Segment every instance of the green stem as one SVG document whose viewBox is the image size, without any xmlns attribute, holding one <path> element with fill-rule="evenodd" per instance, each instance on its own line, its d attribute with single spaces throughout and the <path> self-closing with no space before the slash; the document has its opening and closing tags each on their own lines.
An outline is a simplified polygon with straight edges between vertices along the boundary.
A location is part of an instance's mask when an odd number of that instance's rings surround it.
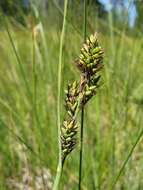
<svg viewBox="0 0 143 190">
<path fill-rule="evenodd" d="M 87 32 L 87 0 L 84 0 L 84 21 L 83 32 L 84 42 L 86 40 Z"/>
<path fill-rule="evenodd" d="M 61 143 L 61 130 L 60 126 L 61 122 L 60 114 L 61 106 L 60 108 L 61 102 L 61 89 L 62 73 L 62 61 L 63 49 L 64 37 L 65 33 L 66 19 L 68 3 L 68 0 L 65 0 L 64 3 L 64 12 L 63 23 L 61 35 L 60 42 L 59 59 L 58 77 L 58 90 L 57 107 L 57 115 L 58 131 L 58 136 L 59 152 L 59 159 L 57 169 L 56 177 L 54 183 L 53 190 L 57 190 L 59 186 L 61 176 L 62 172 L 62 168 L 63 168 L 61 156 L 62 156 Z"/>
<path fill-rule="evenodd" d="M 80 141 L 80 153 L 79 168 L 79 185 L 78 183 L 79 187 L 78 185 L 79 189 L 80 190 L 81 189 L 81 185 L 82 175 L 82 165 L 83 151 L 83 131 L 84 127 L 83 129 L 84 125 L 84 107 L 82 107 L 81 114 L 81 126 Z"/>
<path fill-rule="evenodd" d="M 82 173 L 82 168 L 83 152 L 83 137 L 84 121 L 84 106 L 82 106 L 81 115 L 81 124 L 80 139 L 80 151 L 79 166 L 79 179 L 78 188 L 79 190 L 81 189 Z M 83 31 L 84 41 L 86 40 L 87 30 L 87 0 L 84 0 L 84 24 Z"/>
<path fill-rule="evenodd" d="M 36 86 L 37 88 L 36 81 L 37 78 L 36 73 L 36 64 L 35 60 L 36 62 L 35 58 L 35 54 L 36 56 L 35 51 L 35 45 L 36 41 L 35 43 L 35 38 L 34 34 L 32 34 L 33 48 L 33 53 L 32 68 L 32 73 L 33 77 L 32 75 L 33 79 L 33 112 L 36 111 L 36 102 L 37 104 L 36 99 Z"/>
<path fill-rule="evenodd" d="M 6 27 L 6 31 L 8 35 L 10 42 L 12 46 L 12 48 L 16 57 L 18 65 L 19 65 L 19 70 L 20 68 L 21 75 L 23 78 L 23 80 L 27 90 L 27 92 L 30 98 L 32 97 L 31 94 L 30 88 L 28 82 L 26 78 L 25 72 L 23 67 L 22 64 L 21 60 L 16 49 L 13 38 L 12 37 L 11 33 L 8 26 L 7 20 L 5 15 L 3 14 L 5 29 Z"/>
<path fill-rule="evenodd" d="M 36 81 L 36 64 L 35 60 L 36 62 L 35 55 L 36 55 L 35 52 L 35 37 L 33 33 L 32 34 L 33 51 L 32 64 L 32 107 L 33 105 L 32 111 L 32 115 L 33 129 L 36 135 L 36 130 L 35 132 L 36 128 L 36 86 L 37 88 Z"/>
<path fill-rule="evenodd" d="M 118 180 L 123 172 L 127 164 L 133 153 L 133 152 L 140 140 L 143 135 L 143 129 L 139 134 L 136 140 L 129 153 L 127 157 L 123 163 L 123 164 L 120 170 L 119 171 L 119 172 L 116 177 L 114 183 L 112 185 L 111 190 L 114 190 L 116 185 L 118 181 Z"/>
</svg>

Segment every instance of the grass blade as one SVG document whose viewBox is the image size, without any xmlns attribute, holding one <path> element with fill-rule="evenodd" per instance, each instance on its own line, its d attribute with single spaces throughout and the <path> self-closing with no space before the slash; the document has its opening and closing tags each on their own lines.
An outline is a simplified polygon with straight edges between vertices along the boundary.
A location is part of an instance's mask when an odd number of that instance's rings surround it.
<svg viewBox="0 0 143 190">
<path fill-rule="evenodd" d="M 56 178 L 54 183 L 53 190 L 57 190 L 59 185 L 60 180 L 62 171 L 62 163 L 61 154 L 62 156 L 61 149 L 61 131 L 60 127 L 61 123 L 60 113 L 61 107 L 61 90 L 62 74 L 62 65 L 63 48 L 65 32 L 66 21 L 67 11 L 68 4 L 68 0 L 65 0 L 64 5 L 64 12 L 63 23 L 61 35 L 60 42 L 59 59 L 58 76 L 58 90 L 57 107 L 57 115 L 58 131 L 58 136 L 59 152 L 59 158 L 57 170 Z"/>
<path fill-rule="evenodd" d="M 129 153 L 127 157 L 123 163 L 123 164 L 120 170 L 119 169 L 119 173 L 117 175 L 117 177 L 116 177 L 114 182 L 111 188 L 111 190 L 114 190 L 117 183 L 124 170 L 126 166 L 134 151 L 141 138 L 143 135 L 143 129 L 139 134 L 136 140 Z"/>
<path fill-rule="evenodd" d="M 16 49 L 12 36 L 9 29 L 7 21 L 5 15 L 4 18 L 4 22 L 7 33 L 11 44 L 15 55 L 19 66 L 20 71 L 24 81 L 28 94 L 31 99 L 31 93 L 28 83 L 26 79 L 26 77 L 22 64 L 19 56 Z"/>
</svg>

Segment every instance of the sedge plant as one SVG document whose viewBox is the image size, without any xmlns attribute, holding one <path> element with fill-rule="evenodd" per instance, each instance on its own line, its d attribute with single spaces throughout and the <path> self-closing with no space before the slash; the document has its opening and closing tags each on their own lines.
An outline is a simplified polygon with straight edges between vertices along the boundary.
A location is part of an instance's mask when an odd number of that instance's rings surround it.
<svg viewBox="0 0 143 190">
<path fill-rule="evenodd" d="M 65 28 L 67 11 L 68 1 L 66 0 L 64 6 L 64 13 L 63 24 L 60 43 L 59 63 L 58 84 L 58 99 L 57 103 L 58 123 L 59 150 L 59 161 L 57 169 L 57 172 L 53 188 L 55 190 L 59 189 L 59 185 L 61 178 L 62 173 L 64 164 L 67 157 L 70 153 L 75 147 L 77 143 L 77 134 L 79 127 L 77 119 L 77 116 L 79 112 L 83 113 L 83 108 L 87 103 L 96 93 L 99 86 L 99 82 L 100 76 L 99 72 L 103 66 L 103 49 L 99 46 L 97 38 L 97 34 L 92 35 L 88 38 L 85 37 L 84 43 L 81 49 L 81 52 L 79 56 L 75 61 L 77 67 L 80 72 L 80 77 L 79 81 L 74 81 L 70 83 L 65 91 L 66 96 L 65 100 L 65 104 L 66 112 L 64 120 L 61 125 L 60 113 L 61 85 L 62 61 L 64 34 L 65 36 Z M 81 172 L 80 173 L 80 182 L 81 180 Z M 81 170 L 81 164 L 79 169 Z M 86 13 L 86 8 L 85 11 Z"/>
<path fill-rule="evenodd" d="M 102 69 L 103 65 L 103 49 L 99 46 L 97 38 L 97 34 L 94 34 L 87 38 L 81 49 L 81 52 L 78 59 L 75 62 L 79 71 L 80 71 L 80 78 L 79 82 L 75 81 L 73 83 L 69 84 L 66 90 L 65 91 L 66 96 L 65 100 L 66 114 L 63 124 L 61 126 L 61 147 L 62 153 L 61 155 L 62 169 L 64 164 L 65 160 L 69 154 L 75 147 L 77 143 L 77 134 L 79 127 L 77 119 L 77 114 L 81 111 L 82 113 L 83 108 L 96 93 L 99 86 L 100 75 L 99 72 Z"/>
</svg>

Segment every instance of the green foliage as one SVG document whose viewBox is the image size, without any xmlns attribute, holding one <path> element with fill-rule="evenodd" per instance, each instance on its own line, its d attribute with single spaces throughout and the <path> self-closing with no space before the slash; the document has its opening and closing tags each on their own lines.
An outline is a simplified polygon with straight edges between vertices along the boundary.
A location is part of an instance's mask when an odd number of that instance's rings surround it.
<svg viewBox="0 0 143 190">
<path fill-rule="evenodd" d="M 136 24 L 139 30 L 143 31 L 143 26 L 142 22 L 143 18 L 143 2 L 141 1 L 135 1 L 137 9 L 137 19 Z"/>
<path fill-rule="evenodd" d="M 36 180 L 36 167 L 41 168 L 45 167 L 50 169 L 50 173 L 55 177 L 58 155 L 56 106 L 57 104 L 57 81 L 59 46 L 59 42 L 61 29 L 58 20 L 60 12 L 54 5 L 49 11 L 45 20 L 41 20 L 44 24 L 38 25 L 38 31 L 34 43 L 32 40 L 32 34 L 29 29 L 16 27 L 9 24 L 9 29 L 17 52 L 20 59 L 20 64 L 16 59 L 15 54 L 5 30 L 0 32 L 0 116 L 0 189 L 16 189 L 12 187 L 13 182 L 17 183 L 21 183 L 23 174 L 23 168 L 27 168 L 33 179 Z M 105 50 L 103 78 L 104 82 L 96 96 L 86 108 L 85 117 L 84 149 L 83 172 L 84 171 L 82 189 L 110 189 L 125 160 L 127 160 L 126 166 L 117 182 L 117 186 L 113 189 L 130 189 L 134 190 L 143 189 L 143 145 L 140 141 L 133 152 L 131 151 L 142 128 L 143 119 L 142 114 L 143 108 L 142 99 L 143 69 L 142 62 L 143 58 L 142 49 L 143 39 L 136 36 L 129 35 L 126 31 L 126 25 L 121 29 L 114 26 L 113 22 L 107 21 L 101 19 L 95 16 L 96 13 L 88 11 L 88 34 L 99 30 L 99 40 Z M 77 11 L 75 6 L 74 17 L 78 20 L 67 19 L 67 25 L 63 50 L 63 76 L 61 92 L 63 92 L 68 82 L 79 78 L 79 72 L 75 71 L 75 65 L 72 64 L 74 59 L 79 54 L 79 50 L 83 40 L 81 27 L 83 11 Z M 78 147 L 73 152 L 65 164 L 64 172 L 62 178 L 61 189 L 69 189 L 76 190 L 78 183 L 78 170 L 79 152 Z M 29 96 L 23 73 L 20 67 L 23 68 L 30 91 Z M 61 116 L 64 118 L 64 106 L 62 106 Z M 63 103 L 64 94 L 61 99 Z M 33 44 L 36 46 L 32 50 Z M 11 187 L 6 187 L 8 183 Z M 127 161 L 128 154 L 130 159 Z"/>
<path fill-rule="evenodd" d="M 4 12 L 5 13 L 9 15 L 13 15 L 17 14 L 17 10 L 18 12 L 21 6 L 22 8 L 22 1 L 20 0 L 1 0 L 0 2 L 0 6 L 1 8 Z"/>
<path fill-rule="evenodd" d="M 25 24 L 24 18 L 26 14 L 30 11 L 30 7 L 28 8 L 27 6 L 27 8 L 23 6 L 22 0 L 1 0 L 0 3 L 1 12 L 2 10 L 4 14 L 8 16 L 11 16 L 19 22 L 23 24 Z"/>
</svg>

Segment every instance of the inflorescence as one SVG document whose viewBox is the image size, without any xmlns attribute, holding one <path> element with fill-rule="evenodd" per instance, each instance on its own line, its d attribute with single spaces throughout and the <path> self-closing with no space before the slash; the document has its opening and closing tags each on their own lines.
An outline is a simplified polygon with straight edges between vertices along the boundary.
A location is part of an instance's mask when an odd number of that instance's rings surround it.
<svg viewBox="0 0 143 190">
<path fill-rule="evenodd" d="M 100 75 L 99 72 L 102 69 L 103 65 L 103 51 L 101 47 L 99 46 L 96 33 L 94 34 L 89 37 L 83 45 L 80 55 L 76 62 L 78 68 L 81 73 L 81 78 L 79 82 L 74 82 L 68 86 L 67 90 L 65 91 L 66 93 L 65 105 L 67 112 L 66 117 L 61 127 L 61 135 L 62 157 L 62 163 L 64 163 L 66 157 L 74 148 L 77 143 L 77 138 L 76 136 L 78 127 L 77 120 L 77 114 L 81 109 L 96 93 L 97 89 L 99 86 Z"/>
</svg>

